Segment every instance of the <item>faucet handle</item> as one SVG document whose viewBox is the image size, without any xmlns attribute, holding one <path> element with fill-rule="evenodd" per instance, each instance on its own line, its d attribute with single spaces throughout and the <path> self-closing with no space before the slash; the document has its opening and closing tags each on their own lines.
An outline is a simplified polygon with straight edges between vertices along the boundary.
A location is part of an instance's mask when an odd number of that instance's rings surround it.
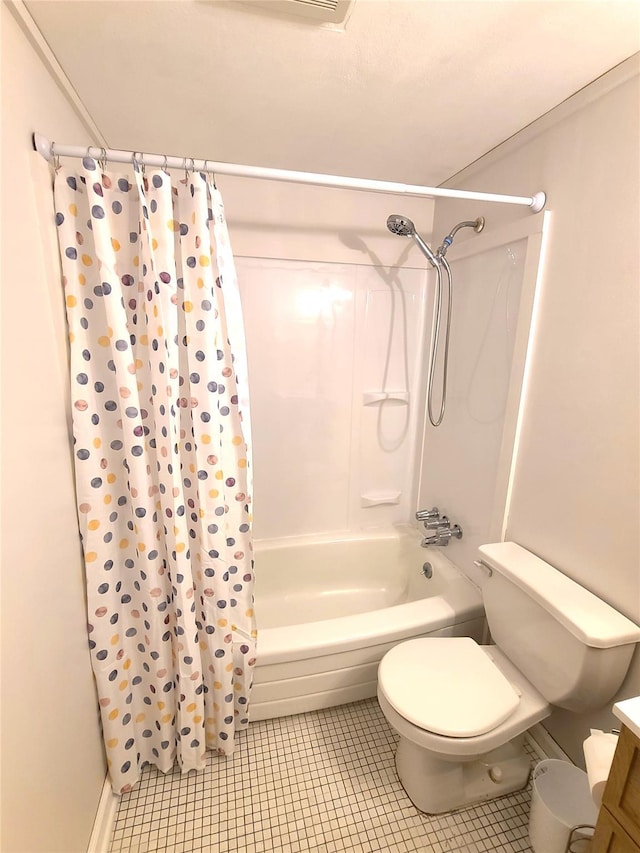
<svg viewBox="0 0 640 853">
<path fill-rule="evenodd" d="M 439 509 L 435 506 L 430 510 L 418 510 L 415 514 L 416 520 L 421 521 L 425 521 L 431 519 L 436 519 L 440 517 Z"/>
<path fill-rule="evenodd" d="M 447 516 L 442 516 L 424 522 L 424 527 L 429 530 L 441 530 L 446 529 L 450 527 L 450 522 Z"/>
<path fill-rule="evenodd" d="M 446 526 L 437 528 L 432 535 L 425 537 L 421 540 L 421 547 L 427 547 L 433 545 L 442 547 L 447 546 L 452 538 L 462 539 L 463 532 L 459 525 L 455 524 L 452 527 L 447 520 Z"/>
</svg>

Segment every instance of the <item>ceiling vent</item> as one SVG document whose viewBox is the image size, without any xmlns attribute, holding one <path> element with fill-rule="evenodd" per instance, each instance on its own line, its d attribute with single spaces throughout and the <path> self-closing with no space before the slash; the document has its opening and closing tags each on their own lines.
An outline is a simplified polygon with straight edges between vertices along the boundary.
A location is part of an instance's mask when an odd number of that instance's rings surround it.
<svg viewBox="0 0 640 853">
<path fill-rule="evenodd" d="M 306 19 L 309 23 L 326 24 L 336 27 L 344 27 L 349 16 L 355 0 L 249 0 L 240 0 L 246 5 L 250 6 L 255 10 Z"/>
</svg>

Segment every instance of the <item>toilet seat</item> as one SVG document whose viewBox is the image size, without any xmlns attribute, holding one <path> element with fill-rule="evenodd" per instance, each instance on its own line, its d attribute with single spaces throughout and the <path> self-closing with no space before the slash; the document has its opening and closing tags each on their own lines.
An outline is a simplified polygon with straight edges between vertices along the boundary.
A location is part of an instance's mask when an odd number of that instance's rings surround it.
<svg viewBox="0 0 640 853">
<path fill-rule="evenodd" d="M 390 724 L 403 738 L 446 759 L 465 761 L 494 749 L 523 733 L 532 726 L 549 716 L 552 708 L 543 697 L 496 646 L 477 646 L 483 654 L 489 654 L 494 665 L 498 668 L 520 696 L 520 700 L 514 712 L 500 724 L 484 734 L 473 737 L 451 737 L 434 733 L 409 721 L 392 706 L 382 682 L 378 681 L 378 700 L 382 711 Z M 429 647 L 423 647 L 423 662 L 430 657 Z M 438 638 L 425 638 L 428 643 Z"/>
<path fill-rule="evenodd" d="M 513 714 L 520 702 L 520 694 L 494 663 L 488 653 L 470 637 L 452 638 L 425 638 L 412 640 L 398 644 L 383 657 L 378 672 L 379 687 L 394 710 L 410 723 L 432 733 L 453 738 L 467 738 L 482 735 L 496 728 Z"/>
</svg>

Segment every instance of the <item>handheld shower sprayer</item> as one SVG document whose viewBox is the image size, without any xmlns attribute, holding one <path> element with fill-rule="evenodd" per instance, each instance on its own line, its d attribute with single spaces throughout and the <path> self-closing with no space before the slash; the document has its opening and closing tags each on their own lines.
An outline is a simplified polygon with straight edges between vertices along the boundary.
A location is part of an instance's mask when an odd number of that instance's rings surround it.
<svg viewBox="0 0 640 853">
<path fill-rule="evenodd" d="M 449 345 L 452 308 L 452 272 L 445 255 L 459 229 L 470 226 L 477 234 L 484 228 L 485 222 L 484 216 L 471 221 L 463 221 L 457 224 L 444 239 L 435 254 L 417 232 L 413 221 L 401 215 L 395 214 L 389 216 L 386 223 L 388 230 L 395 235 L 412 237 L 422 252 L 436 270 L 437 280 L 435 306 L 435 322 L 431 345 L 431 349 L 428 382 L 427 407 L 430 422 L 435 428 L 440 425 L 444 417 L 446 402 Z M 434 417 L 432 402 L 434 378 L 442 311 L 442 268 L 446 270 L 448 281 L 448 305 L 442 377 L 442 394 L 439 415 Z"/>
<path fill-rule="evenodd" d="M 390 215 L 387 219 L 387 227 L 390 232 L 396 235 L 413 237 L 416 243 L 420 249 L 434 267 L 438 265 L 438 260 L 430 248 L 416 231 L 414 223 L 406 217 L 396 214 Z"/>
</svg>

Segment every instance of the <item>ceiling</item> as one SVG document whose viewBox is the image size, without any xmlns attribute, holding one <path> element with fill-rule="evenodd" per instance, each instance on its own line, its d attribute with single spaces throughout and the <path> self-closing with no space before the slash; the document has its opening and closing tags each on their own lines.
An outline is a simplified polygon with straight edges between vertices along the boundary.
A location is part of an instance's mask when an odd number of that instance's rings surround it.
<svg viewBox="0 0 640 853">
<path fill-rule="evenodd" d="M 264 4 L 226 0 L 85 0 L 27 0 L 26 6 L 110 147 L 257 165 L 432 185 L 439 184 L 640 48 L 640 1 L 628 0 L 356 0 L 345 29 L 337 30 L 264 11 Z"/>
</svg>

